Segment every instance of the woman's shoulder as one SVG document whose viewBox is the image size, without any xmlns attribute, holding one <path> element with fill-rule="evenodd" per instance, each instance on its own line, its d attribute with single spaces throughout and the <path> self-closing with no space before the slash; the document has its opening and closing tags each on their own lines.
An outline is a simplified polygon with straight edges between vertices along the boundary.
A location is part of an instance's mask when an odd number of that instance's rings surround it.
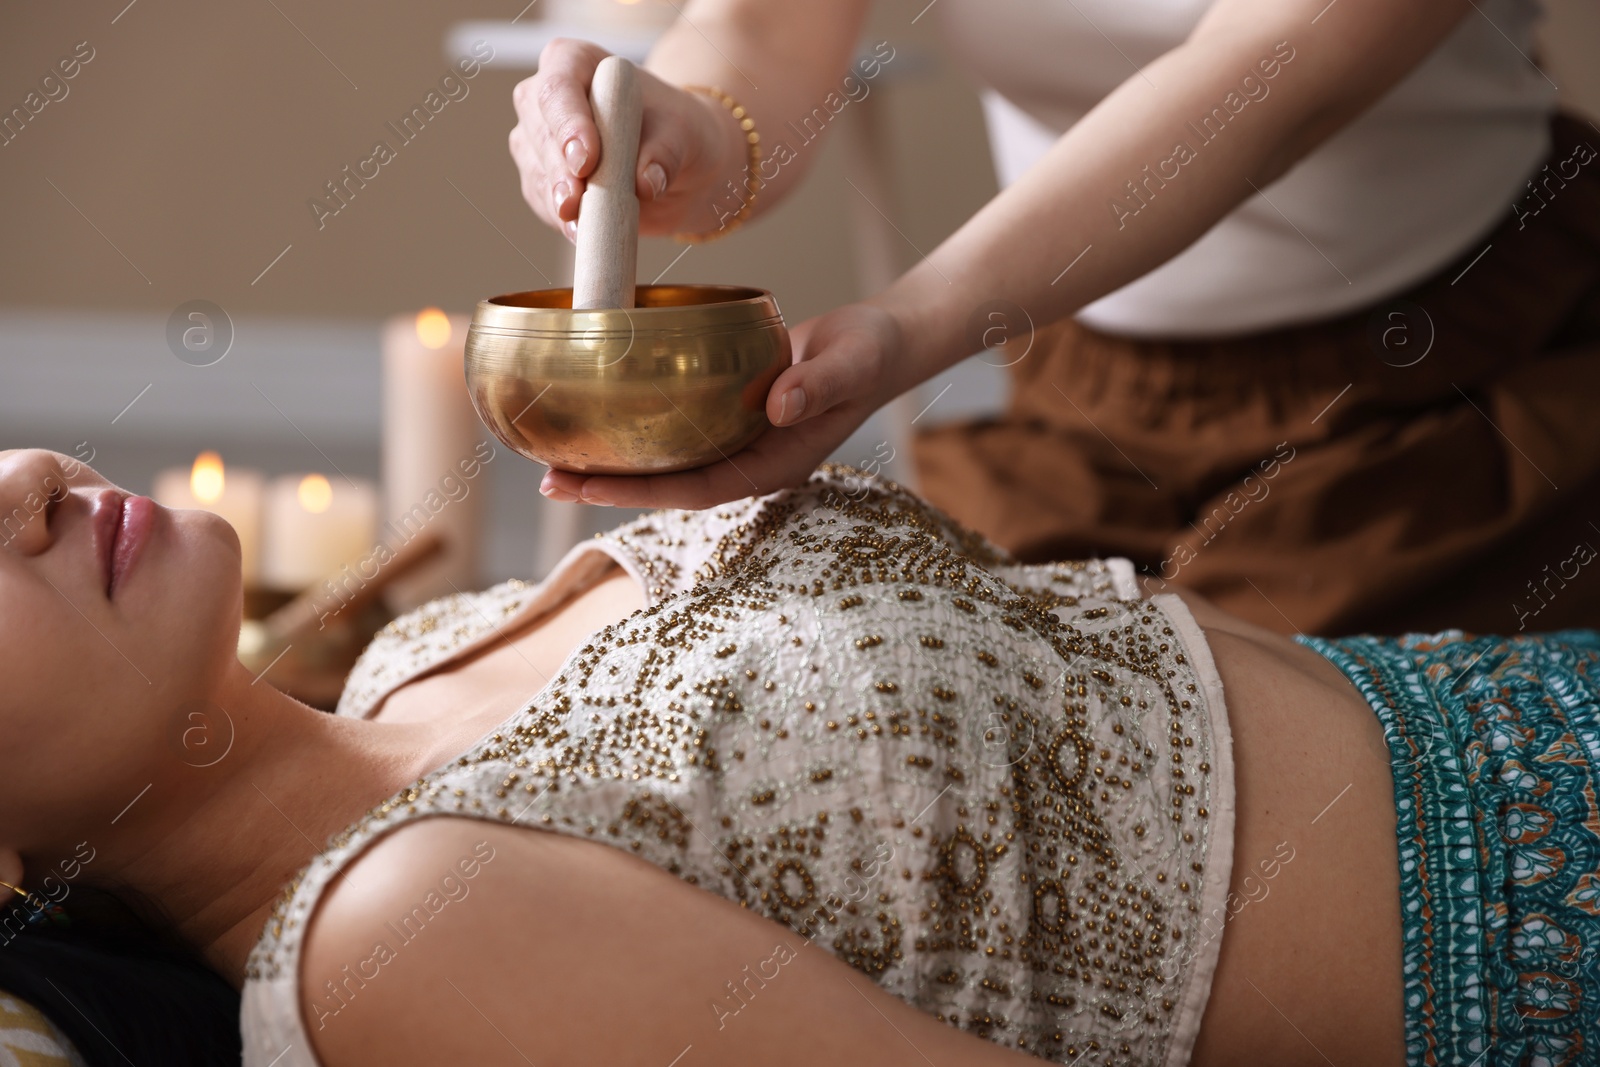
<svg viewBox="0 0 1600 1067">
<path fill-rule="evenodd" d="M 370 1062 L 371 1047 L 398 1009 L 417 1010 L 429 1020 L 428 1030 L 451 1028 L 466 1021 L 461 1009 L 471 1012 L 438 976 L 451 976 L 470 993 L 477 985 L 468 978 L 482 963 L 483 945 L 497 941 L 495 926 L 512 921 L 495 902 L 503 894 L 488 891 L 506 881 L 486 875 L 507 868 L 512 878 L 527 878 L 533 835 L 473 818 L 424 818 L 404 823 L 379 837 L 340 870 L 320 896 L 302 940 L 297 994 L 308 1041 L 323 1064 Z"/>
<path fill-rule="evenodd" d="M 407 823 L 376 841 L 330 885 L 306 935 L 298 1005 L 308 1038 L 299 1054 L 277 1065 L 321 1065 L 616 1061 L 674 1063 L 692 1048 L 695 1062 L 713 1067 L 759 1062 L 786 1067 L 848 1059 L 885 1060 L 899 1057 L 907 1041 L 950 1067 L 1000 1067 L 1032 1061 L 921 1012 L 800 934 L 607 843 L 467 818 L 428 818 Z M 826 1016 L 830 1025 L 795 1043 L 796 1022 Z M 735 980 L 744 1000 L 729 994 Z M 747 1012 L 750 997 L 765 1003 Z"/>
</svg>

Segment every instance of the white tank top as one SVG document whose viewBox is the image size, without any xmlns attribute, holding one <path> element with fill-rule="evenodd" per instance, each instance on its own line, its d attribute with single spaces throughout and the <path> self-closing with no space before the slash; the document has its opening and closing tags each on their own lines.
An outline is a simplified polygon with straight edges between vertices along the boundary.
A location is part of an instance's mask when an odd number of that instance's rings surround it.
<svg viewBox="0 0 1600 1067">
<path fill-rule="evenodd" d="M 1167 263 L 1078 311 L 1077 319 L 1095 329 L 1128 336 L 1201 337 L 1243 333 L 1336 316 L 1403 290 L 1472 248 L 1508 209 L 1548 150 L 1548 122 L 1556 89 L 1531 62 L 1531 28 L 1541 11 L 1537 0 L 1477 0 L 1476 7 L 1419 66 L 1363 114 Z M 1210 5 L 1210 0 L 942 0 L 935 8 L 951 50 L 980 82 L 998 178 L 1006 186 L 1040 158 L 1058 137 L 1139 67 L 1184 42 Z M 1316 47 L 1316 24 L 1287 39 L 1294 52 Z M 1279 83 L 1296 75 L 1293 58 L 1275 73 Z M 1268 95 L 1239 109 L 1265 105 L 1274 84 L 1256 77 Z M 1208 144 L 1193 130 L 1186 140 L 1199 154 Z M 1339 18 L 1336 5 L 1320 18 Z"/>
</svg>

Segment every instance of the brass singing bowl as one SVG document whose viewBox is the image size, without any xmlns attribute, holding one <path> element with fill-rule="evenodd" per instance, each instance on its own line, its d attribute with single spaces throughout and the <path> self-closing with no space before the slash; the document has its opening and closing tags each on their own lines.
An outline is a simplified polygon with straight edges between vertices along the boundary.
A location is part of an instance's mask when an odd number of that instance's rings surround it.
<svg viewBox="0 0 1600 1067">
<path fill-rule="evenodd" d="M 500 441 L 524 456 L 554 468 L 586 474 L 641 474 L 673 472 L 708 465 L 737 452 L 768 427 L 764 404 L 771 385 L 792 359 L 789 335 L 774 297 L 763 289 L 721 285 L 649 285 L 636 287 L 636 308 L 572 311 L 570 287 L 496 296 L 478 304 L 465 344 L 465 376 L 475 411 Z"/>
</svg>

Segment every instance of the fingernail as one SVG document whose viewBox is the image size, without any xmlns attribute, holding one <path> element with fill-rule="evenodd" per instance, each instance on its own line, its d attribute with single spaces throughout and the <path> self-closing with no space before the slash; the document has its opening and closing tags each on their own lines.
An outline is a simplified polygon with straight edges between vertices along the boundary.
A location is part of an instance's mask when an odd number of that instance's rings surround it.
<svg viewBox="0 0 1600 1067">
<path fill-rule="evenodd" d="M 579 174 L 587 159 L 587 151 L 580 138 L 574 136 L 566 142 L 563 148 L 563 153 L 570 171 L 575 175 Z"/>
<path fill-rule="evenodd" d="M 614 506 L 612 502 L 600 496 L 586 493 L 582 496 L 582 502 L 592 505 L 604 507 L 609 507 Z"/>
<path fill-rule="evenodd" d="M 577 225 L 576 221 L 569 221 L 564 223 L 563 229 L 569 240 L 575 241 L 577 233 Z"/>
<path fill-rule="evenodd" d="M 653 199 L 659 199 L 664 193 L 666 186 L 666 175 L 663 166 L 657 162 L 653 162 L 645 168 L 645 176 L 653 192 Z"/>
<path fill-rule="evenodd" d="M 553 204 L 555 212 L 559 215 L 562 206 L 571 194 L 571 187 L 569 183 L 565 181 L 561 181 L 556 184 L 552 190 Z"/>
<path fill-rule="evenodd" d="M 798 419 L 804 413 L 806 398 L 803 389 L 797 387 L 789 390 L 783 395 L 780 401 L 779 425 L 786 425 Z"/>
</svg>

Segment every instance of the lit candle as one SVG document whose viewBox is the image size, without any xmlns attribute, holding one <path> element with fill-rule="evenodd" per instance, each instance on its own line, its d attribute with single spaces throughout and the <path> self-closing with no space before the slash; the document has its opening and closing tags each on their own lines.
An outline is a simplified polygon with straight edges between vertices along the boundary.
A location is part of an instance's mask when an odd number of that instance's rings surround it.
<svg viewBox="0 0 1600 1067">
<path fill-rule="evenodd" d="M 485 434 L 466 390 L 463 349 L 470 320 L 431 308 L 415 315 L 396 316 L 388 322 L 383 338 L 383 486 L 386 521 L 384 538 L 391 548 L 401 547 L 425 528 L 436 530 L 446 543 L 441 557 L 389 588 L 390 606 L 401 611 L 452 591 L 474 589 L 480 584 L 479 565 L 483 527 L 484 463 L 496 453 L 482 442 Z"/>
<path fill-rule="evenodd" d="M 160 471 L 154 481 L 152 497 L 157 503 L 169 508 L 206 510 L 225 519 L 233 526 L 240 540 L 243 578 L 247 585 L 253 585 L 259 575 L 263 478 L 257 471 L 226 468 L 218 452 L 206 451 L 200 454 L 188 470 L 177 468 Z"/>
<path fill-rule="evenodd" d="M 282 476 L 268 484 L 264 506 L 265 535 L 261 571 L 262 583 L 272 588 L 293 591 L 305 590 L 338 573 L 345 564 L 354 564 L 373 554 L 376 547 L 377 491 L 371 483 L 313 473 Z"/>
</svg>

